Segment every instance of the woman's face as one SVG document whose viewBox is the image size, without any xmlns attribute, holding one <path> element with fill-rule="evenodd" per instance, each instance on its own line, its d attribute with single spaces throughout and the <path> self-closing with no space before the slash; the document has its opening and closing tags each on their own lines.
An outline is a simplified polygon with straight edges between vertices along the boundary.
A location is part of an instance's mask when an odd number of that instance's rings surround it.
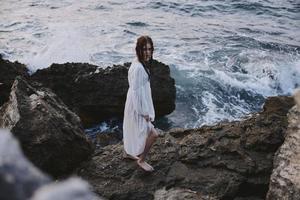
<svg viewBox="0 0 300 200">
<path fill-rule="evenodd" d="M 147 62 L 152 58 L 153 50 L 151 49 L 153 49 L 150 43 L 147 43 L 146 46 L 143 47 L 143 54 L 144 56 L 143 60 Z"/>
</svg>

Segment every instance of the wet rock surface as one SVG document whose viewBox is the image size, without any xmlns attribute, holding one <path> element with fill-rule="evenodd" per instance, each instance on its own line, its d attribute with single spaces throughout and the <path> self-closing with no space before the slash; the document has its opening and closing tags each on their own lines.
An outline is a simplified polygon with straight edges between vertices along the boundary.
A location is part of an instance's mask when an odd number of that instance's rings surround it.
<svg viewBox="0 0 300 200">
<path fill-rule="evenodd" d="M 210 127 L 206 126 L 201 128 L 186 130 L 175 129 L 160 137 L 154 145 L 147 160 L 154 166 L 155 171 L 151 173 L 145 172 L 137 166 L 136 162 L 122 157 L 123 148 L 121 144 L 107 146 L 97 152 L 90 161 L 85 163 L 78 171 L 79 175 L 90 182 L 96 192 L 110 199 L 154 199 L 155 191 L 165 188 L 166 191 L 176 187 L 194 191 L 196 195 L 207 195 L 219 199 L 265 199 L 273 166 L 273 156 L 284 140 L 284 136 L 288 123 L 286 115 L 289 109 L 295 104 L 291 97 L 273 97 L 267 99 L 262 112 L 240 122 L 223 123 Z"/>
<path fill-rule="evenodd" d="M 26 156 L 39 168 L 55 177 L 67 176 L 76 168 L 77 174 L 85 179 L 92 185 L 95 192 L 109 199 L 214 199 L 255 200 L 270 199 L 300 199 L 299 126 L 300 107 L 294 106 L 294 100 L 290 97 L 271 97 L 266 100 L 263 111 L 239 122 L 227 122 L 195 129 L 173 129 L 161 135 L 151 150 L 148 159 L 156 170 L 148 174 L 138 167 L 135 161 L 124 159 L 120 132 L 98 134 L 94 143 L 100 146 L 91 159 L 80 165 L 80 163 L 90 157 L 94 149 L 83 131 L 81 119 L 86 126 L 111 117 L 122 117 L 128 87 L 127 76 L 129 63 L 102 69 L 97 66 L 81 63 L 54 64 L 49 68 L 40 70 L 30 78 L 25 66 L 17 62 L 13 63 L 3 60 L 0 55 L 0 67 L 2 71 L 0 80 L 0 127 L 8 128 L 19 141 Z M 7 165 L 6 161 L 13 159 L 0 153 L 0 181 L 1 199 L 9 195 L 13 199 L 28 198 L 36 190 L 52 180 L 47 176 L 26 168 L 21 171 L 35 178 L 30 180 L 19 172 L 18 167 Z M 157 116 L 161 116 L 172 112 L 175 107 L 175 88 L 174 81 L 170 76 L 169 67 L 155 60 L 151 69 L 151 88 Z M 87 184 L 78 179 L 66 184 L 47 186 L 36 193 L 34 198 L 52 199 L 54 193 L 44 193 L 50 188 L 65 194 L 64 198 L 74 198 L 83 195 L 97 199 L 93 194 L 89 193 Z M 64 185 L 65 193 L 61 189 Z"/>
<path fill-rule="evenodd" d="M 49 176 L 44 174 L 27 159 L 22 152 L 18 142 L 8 130 L 0 129 L 0 200 L 22 200 L 26 199 L 35 200 L 83 200 L 81 199 L 90 200 L 99 200 L 103 199 L 91 192 L 88 183 L 77 177 L 73 177 L 62 181 L 55 181 Z"/>
<path fill-rule="evenodd" d="M 44 174 L 25 158 L 17 141 L 11 134 L 8 130 L 0 129 L 0 200 L 18 200 L 29 199 L 33 194 L 35 190 L 42 186 L 51 182 L 51 178 Z"/>
<path fill-rule="evenodd" d="M 86 136 L 78 116 L 68 109 L 62 101 L 49 89 L 41 87 L 36 82 L 34 87 L 21 77 L 17 77 L 12 87 L 9 100 L 0 109 L 0 127 L 9 129 L 19 141 L 26 156 L 39 168 L 53 176 L 65 175 L 69 173 L 82 161 L 88 158 L 93 153 L 93 146 Z"/>
<path fill-rule="evenodd" d="M 154 195 L 154 200 L 182 200 L 180 199 L 189 200 L 215 200 L 217 199 L 211 196 L 199 194 L 199 192 L 196 192 L 188 189 L 178 188 L 174 188 L 167 190 L 164 187 L 163 189 L 157 190 Z"/>
<path fill-rule="evenodd" d="M 297 103 L 288 113 L 288 120 L 289 124 L 287 130 L 285 134 L 285 140 L 283 144 L 276 153 L 274 160 L 274 169 L 272 173 L 270 182 L 270 186 L 267 197 L 267 200 L 282 200 L 280 199 L 293 200 L 300 199 L 300 90 L 295 94 L 295 99 Z"/>
<path fill-rule="evenodd" d="M 130 63 L 126 63 L 123 65 L 116 65 L 103 69 L 97 66 L 84 63 L 68 63 L 64 64 L 53 64 L 48 68 L 39 70 L 34 74 L 32 75 L 31 79 L 42 83 L 47 87 L 51 88 L 63 101 L 71 110 L 78 114 L 85 126 L 90 126 L 102 120 L 112 117 L 117 117 L 122 118 L 125 104 L 128 87 L 128 81 L 127 76 Z M 168 66 L 155 60 L 151 64 L 151 83 L 154 105 L 157 116 L 162 116 L 171 113 L 175 108 L 175 83 L 174 79 L 170 77 L 170 70 Z"/>
</svg>

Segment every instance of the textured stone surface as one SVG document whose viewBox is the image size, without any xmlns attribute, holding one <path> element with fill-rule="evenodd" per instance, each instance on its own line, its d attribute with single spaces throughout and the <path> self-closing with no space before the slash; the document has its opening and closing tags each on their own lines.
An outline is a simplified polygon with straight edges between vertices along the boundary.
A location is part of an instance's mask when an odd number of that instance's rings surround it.
<svg viewBox="0 0 300 200">
<path fill-rule="evenodd" d="M 26 156 L 37 166 L 44 171 L 54 176 L 64 175 L 69 173 L 82 161 L 88 158 L 93 151 L 92 144 L 87 138 L 81 125 L 79 117 L 68 109 L 58 97 L 48 89 L 40 87 L 36 84 L 36 86 L 31 85 L 21 77 L 17 77 L 12 87 L 9 101 L 4 104 L 0 109 L 0 127 L 8 128 L 19 141 Z"/>
<path fill-rule="evenodd" d="M 214 200 L 218 199 L 207 195 L 202 195 L 197 192 L 188 189 L 178 188 L 172 188 L 168 190 L 167 191 L 164 187 L 163 189 L 157 190 L 154 195 L 154 200 Z"/>
<path fill-rule="evenodd" d="M 274 161 L 274 170 L 273 170 L 270 182 L 270 186 L 267 197 L 268 200 L 296 200 L 300 199 L 300 90 L 298 90 L 295 95 L 295 101 L 298 103 L 288 112 L 288 120 L 289 124 L 287 129 L 284 143 L 279 149 L 276 154 Z"/>
<path fill-rule="evenodd" d="M 213 126 L 187 130 L 175 129 L 158 138 L 149 155 L 148 159 L 155 169 L 154 173 L 147 173 L 138 168 L 136 162 L 122 158 L 123 146 L 120 144 L 106 146 L 95 154 L 91 160 L 83 164 L 78 171 L 79 175 L 90 182 L 96 192 L 110 199 L 154 199 L 155 192 L 164 188 L 168 190 L 175 188 L 194 191 L 196 196 L 206 195 L 218 199 L 260 200 L 265 199 L 269 183 L 274 153 L 283 142 L 287 124 L 287 112 L 294 104 L 292 97 L 273 97 L 266 100 L 264 111 L 240 122 L 223 123 Z"/>
<path fill-rule="evenodd" d="M 44 174 L 25 158 L 17 141 L 8 130 L 0 129 L 0 200 L 21 200 L 28 199 L 31 197 L 35 190 L 51 181 L 50 177 Z"/>
<path fill-rule="evenodd" d="M 35 200 L 83 200 L 99 200 L 103 199 L 91 192 L 88 183 L 79 178 L 70 178 L 66 180 L 53 182 L 51 178 L 44 174 L 27 159 L 22 152 L 18 142 L 8 130 L 0 129 L 0 200 L 22 200 L 26 199 Z"/>
</svg>

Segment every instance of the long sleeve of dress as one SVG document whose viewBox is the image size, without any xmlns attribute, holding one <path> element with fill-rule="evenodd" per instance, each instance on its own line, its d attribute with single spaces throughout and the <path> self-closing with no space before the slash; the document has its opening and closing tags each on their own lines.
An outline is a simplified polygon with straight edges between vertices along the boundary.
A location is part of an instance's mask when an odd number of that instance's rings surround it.
<svg viewBox="0 0 300 200">
<path fill-rule="evenodd" d="M 146 91 L 145 86 L 148 80 L 148 76 L 142 67 L 139 66 L 135 68 L 131 75 L 130 86 L 132 88 L 133 94 L 133 103 L 134 111 L 138 113 L 140 115 L 149 115 L 148 104 L 147 106 L 149 99 L 146 99 L 146 95 L 145 93 Z"/>
</svg>

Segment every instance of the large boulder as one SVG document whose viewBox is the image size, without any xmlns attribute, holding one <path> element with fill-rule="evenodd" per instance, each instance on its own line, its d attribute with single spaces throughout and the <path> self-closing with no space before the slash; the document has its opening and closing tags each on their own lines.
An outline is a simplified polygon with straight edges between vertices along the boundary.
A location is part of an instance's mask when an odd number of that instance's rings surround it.
<svg viewBox="0 0 300 200">
<path fill-rule="evenodd" d="M 79 178 L 72 177 L 64 181 L 57 181 L 53 182 L 51 178 L 44 174 L 27 159 L 22 152 L 18 142 L 8 130 L 0 129 L 0 200 L 22 200 L 26 199 L 35 200 L 80 200 L 84 199 L 89 200 L 98 200 L 102 199 L 91 192 L 88 183 Z"/>
<path fill-rule="evenodd" d="M 36 83 L 34 87 L 20 77 L 17 77 L 13 85 L 9 100 L 0 109 L 0 127 L 8 128 L 19 141 L 26 156 L 37 166 L 44 171 L 54 176 L 64 175 L 69 173 L 82 161 L 88 158 L 93 151 L 93 147 L 91 143 L 87 138 L 81 125 L 79 117 L 67 108 L 63 102 L 52 92 L 49 89 L 41 87 Z"/>
<path fill-rule="evenodd" d="M 151 78 L 151 86 L 153 101 L 155 109 L 155 113 L 157 117 L 169 114 L 175 110 L 175 104 L 176 94 L 175 81 L 170 75 L 170 70 L 169 66 L 155 60 L 154 59 L 150 66 Z M 126 90 L 128 89 L 127 87 Z"/>
<path fill-rule="evenodd" d="M 276 153 L 274 160 L 274 169 L 271 176 L 270 185 L 267 197 L 267 200 L 282 200 L 280 199 L 289 200 L 296 200 L 300 199 L 300 89 L 295 95 L 297 104 L 289 111 L 288 118 L 289 123 L 288 128 L 285 135 L 285 140 L 283 144 Z"/>
<path fill-rule="evenodd" d="M 207 126 L 195 129 L 175 129 L 158 138 L 149 155 L 149 163 L 153 165 L 156 170 L 150 174 L 140 169 L 134 161 L 122 159 L 123 146 L 119 144 L 104 147 L 97 152 L 90 161 L 83 164 L 78 170 L 77 174 L 90 182 L 96 192 L 110 199 L 156 199 L 163 195 L 172 195 L 179 188 L 181 194 L 190 196 L 194 193 L 192 198 L 197 197 L 204 199 L 205 195 L 214 199 L 264 200 L 268 189 L 274 154 L 283 142 L 286 128 L 288 124 L 286 115 L 289 109 L 295 104 L 291 97 L 273 97 L 266 100 L 263 111 L 239 122 L 225 122 L 211 127 Z M 181 191 L 192 191 L 187 193 Z"/>
<path fill-rule="evenodd" d="M 8 100 L 11 89 L 11 87 L 14 81 L 16 76 L 19 76 L 28 77 L 28 70 L 24 65 L 17 62 L 15 62 L 13 63 L 7 60 L 4 60 L 0 54 L 0 100 L 0 107 Z"/>
<path fill-rule="evenodd" d="M 0 200 L 20 200 L 29 199 L 38 188 L 51 182 L 51 178 L 44 174 L 30 162 L 24 156 L 22 152 L 18 142 L 12 135 L 8 130 L 0 129 Z"/>
<path fill-rule="evenodd" d="M 114 117 L 122 117 L 128 88 L 128 81 L 127 76 L 130 63 L 126 63 L 123 65 L 116 65 L 103 69 L 97 66 L 84 63 L 68 63 L 64 64 L 52 64 L 49 68 L 38 70 L 31 78 L 42 83 L 47 87 L 51 88 L 64 102 L 71 110 L 78 114 L 85 126 L 89 126 L 107 118 Z M 170 77 L 170 70 L 168 66 L 155 60 L 151 64 L 151 83 L 154 105 L 157 117 L 171 113 L 175 108 L 175 84 L 174 79 Z"/>
</svg>

